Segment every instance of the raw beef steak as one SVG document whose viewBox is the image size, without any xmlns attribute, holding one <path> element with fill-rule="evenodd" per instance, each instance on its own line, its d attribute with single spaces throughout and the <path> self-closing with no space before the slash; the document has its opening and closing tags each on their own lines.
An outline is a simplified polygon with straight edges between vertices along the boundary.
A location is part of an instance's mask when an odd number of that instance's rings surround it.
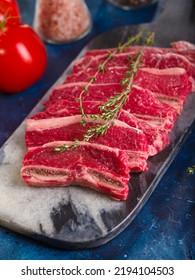
<svg viewBox="0 0 195 280">
<path fill-rule="evenodd" d="M 159 54 L 168 53 L 178 53 L 184 55 L 188 60 L 192 55 L 193 52 L 195 58 L 195 49 L 195 45 L 189 42 L 185 41 L 173 41 L 175 42 L 171 42 L 170 45 L 172 47 L 167 48 L 163 48 L 154 46 L 145 46 L 144 49 L 149 52 L 156 53 L 161 53 Z M 98 55 L 107 54 L 116 50 L 116 48 L 112 48 L 108 49 L 99 49 L 87 50 L 85 54 L 87 56 L 96 56 Z M 123 53 L 136 52 L 143 48 L 141 47 L 143 46 L 131 46 L 123 50 Z"/>
<path fill-rule="evenodd" d="M 73 141 L 77 139 L 82 142 L 84 133 L 86 133 L 87 129 L 95 125 L 88 117 L 88 122 L 85 126 L 81 125 L 81 115 L 75 115 L 75 116 L 37 120 L 33 119 L 28 119 L 27 124 L 27 129 L 25 138 L 27 147 L 29 148 L 43 145 L 49 142 L 58 141 Z M 117 148 L 124 151 L 128 154 L 129 158 L 129 168 L 133 171 L 142 171 L 147 169 L 147 165 L 146 161 L 148 157 L 149 152 L 147 139 L 144 133 L 140 130 L 129 126 L 125 123 L 115 119 L 115 125 L 111 126 L 108 130 L 106 134 L 101 136 L 95 137 L 95 136 L 90 139 L 90 143 L 95 143 L 107 146 L 113 148 Z M 100 123 L 95 124 L 97 125 Z"/>
<path fill-rule="evenodd" d="M 191 65 L 194 67 L 195 65 L 195 45 L 189 42 L 183 41 L 177 41 L 171 43 L 172 48 L 167 48 L 151 47 L 149 46 L 145 47 L 145 52 L 160 54 L 164 54 L 171 53 L 178 54 L 184 56 L 188 61 L 192 63 Z M 115 50 L 116 49 L 98 49 L 96 50 L 89 50 L 86 52 L 86 56 L 90 56 L 104 55 L 109 53 Z M 123 51 L 123 53 L 131 53 L 141 51 L 139 50 L 143 47 L 141 46 L 131 46 Z"/>
<path fill-rule="evenodd" d="M 153 51 L 145 49 L 142 55 L 142 60 L 141 67 L 147 67 L 159 69 L 162 69 L 178 67 L 185 69 L 189 76 L 193 76 L 195 79 L 195 73 L 194 64 L 189 61 L 186 57 L 178 53 L 169 52 L 163 53 Z M 78 73 L 76 72 L 85 71 L 91 68 L 95 69 L 97 71 L 98 67 L 103 63 L 108 55 L 108 53 L 100 55 L 94 56 L 85 56 L 76 62 L 73 66 L 73 72 Z M 132 58 L 136 55 L 137 51 L 131 51 L 128 53 L 122 53 L 114 55 L 113 59 L 107 62 L 106 69 L 112 67 L 129 67 L 131 64 L 130 56 Z"/>
<path fill-rule="evenodd" d="M 49 98 L 45 103 L 45 111 L 38 113 L 27 120 L 27 127 L 25 138 L 28 151 L 24 158 L 23 167 L 21 171 L 22 177 L 26 184 L 30 186 L 47 187 L 78 185 L 91 188 L 104 193 L 116 199 L 126 200 L 128 193 L 129 172 L 136 172 L 148 170 L 147 162 L 148 156 L 152 156 L 161 151 L 169 144 L 169 134 L 189 94 L 195 87 L 195 46 L 185 41 L 172 42 L 172 48 L 145 47 L 139 46 L 128 47 L 123 52 L 115 54 L 106 64 L 104 71 L 100 67 L 108 57 L 109 52 L 115 49 L 87 51 L 86 55 L 73 65 L 73 73 L 68 76 L 62 85 L 55 87 Z M 102 114 L 100 106 L 114 96 L 121 94 L 125 90 L 124 81 L 128 76 L 132 64 L 139 50 L 143 50 L 141 66 L 135 76 L 132 87 L 122 108 L 105 134 L 90 137 L 88 142 L 84 142 L 86 132 L 90 129 L 105 124 L 102 120 L 94 121 L 94 114 Z M 83 102 L 82 104 L 86 118 L 86 124 L 82 126 L 82 119 L 80 105 L 81 96 Z M 76 139 L 79 145 L 73 148 L 67 146 L 75 144 Z"/>
<path fill-rule="evenodd" d="M 171 97 L 178 98 L 185 101 L 190 91 L 192 91 L 192 81 L 191 79 L 183 68 L 177 68 L 161 69 L 161 70 L 153 68 L 141 68 L 138 72 L 134 80 L 134 85 L 140 86 L 150 90 L 157 93 Z M 111 67 L 106 69 L 106 73 L 99 73 L 96 79 L 97 80 L 92 83 L 95 84 L 120 83 L 125 76 L 126 71 L 127 71 L 126 67 Z M 67 77 L 64 84 L 68 83 L 89 82 L 90 78 L 95 75 L 96 71 L 95 69 L 90 68 L 85 71 L 81 71 L 77 73 L 73 73 Z M 62 91 L 63 86 L 61 86 Z M 153 77 L 153 81 L 151 81 Z"/>
<path fill-rule="evenodd" d="M 40 147 L 32 149 L 25 155 L 23 162 L 23 167 L 21 171 L 22 177 L 26 184 L 30 186 L 50 187 L 54 187 L 58 186 L 63 187 L 71 185 L 78 185 L 91 188 L 104 193 L 116 199 L 125 200 L 128 194 L 128 183 L 130 176 L 128 166 L 128 157 L 123 151 L 100 145 L 87 143 L 81 143 L 76 149 L 70 148 L 62 152 L 58 152 L 54 151 L 54 148 L 65 144 L 69 145 L 74 142 L 52 142 Z"/>
<path fill-rule="evenodd" d="M 175 108 L 177 112 L 181 112 L 183 103 L 185 101 L 187 96 L 192 89 L 192 82 L 189 78 L 186 72 L 183 68 L 175 68 L 165 69 L 161 70 L 153 68 L 142 68 L 137 74 L 134 80 L 134 84 L 143 88 L 151 90 L 157 97 Z M 111 95 L 116 93 L 122 91 L 123 87 L 119 85 L 116 85 L 116 78 L 118 82 L 122 78 L 124 74 L 123 69 L 119 69 L 116 73 L 116 77 L 113 77 L 113 83 L 109 84 L 101 83 L 103 84 L 91 84 L 88 89 L 88 95 L 83 97 L 84 98 L 91 97 L 91 100 L 100 100 L 99 98 L 103 95 Z M 87 82 L 78 82 L 74 83 L 66 84 L 55 87 L 50 97 L 50 101 L 51 105 L 57 99 L 64 99 L 72 101 L 79 97 L 79 95 L 83 89 L 87 84 Z"/>
<path fill-rule="evenodd" d="M 176 114 L 174 109 L 170 106 L 158 100 L 152 92 L 146 89 L 134 86 L 128 98 L 124 109 L 131 113 L 136 114 L 137 117 L 148 121 L 148 122 L 162 126 L 169 130 L 171 129 L 176 118 Z M 114 84 L 104 85 L 100 84 L 90 86 L 87 94 L 83 93 L 83 101 L 100 101 L 104 102 L 110 98 L 111 96 L 115 95 L 123 90 L 123 87 L 119 84 Z M 65 99 L 65 100 L 74 101 L 78 99 L 83 88 L 83 84 L 79 88 L 79 82 L 77 87 L 75 84 L 69 86 L 65 84 L 62 88 L 54 89 L 49 101 L 45 103 L 46 107 L 48 108 L 53 105 L 56 100 Z M 75 85 L 75 90 L 73 89 Z M 73 92 L 71 96 L 71 91 Z"/>
<path fill-rule="evenodd" d="M 147 122 L 137 118 L 132 114 L 124 110 L 121 110 L 117 118 L 118 119 L 128 124 L 129 126 L 140 129 L 146 136 L 148 142 L 149 150 L 149 156 L 155 155 L 166 147 L 170 143 L 169 139 L 169 135 L 165 129 L 159 127 L 153 126 L 148 123 Z M 64 100 L 58 100 L 54 105 L 49 107 L 45 112 L 39 113 L 31 117 L 34 119 L 44 119 L 54 117 L 60 117 L 71 116 L 80 114 L 80 110 L 77 102 L 73 102 Z M 83 104 L 84 110 L 86 114 L 100 114 L 99 106 L 103 103 L 99 101 L 84 101 Z"/>
</svg>

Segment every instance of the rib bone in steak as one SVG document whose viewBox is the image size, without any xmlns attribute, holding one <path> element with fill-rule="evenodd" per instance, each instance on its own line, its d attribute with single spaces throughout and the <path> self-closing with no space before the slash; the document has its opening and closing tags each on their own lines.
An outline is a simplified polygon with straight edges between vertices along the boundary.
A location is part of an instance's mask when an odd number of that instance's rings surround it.
<svg viewBox="0 0 195 280">
<path fill-rule="evenodd" d="M 74 73 L 68 76 L 63 85 L 55 87 L 49 99 L 45 104 L 46 110 L 35 115 L 27 121 L 27 129 L 25 137 L 26 145 L 29 150 L 23 160 L 22 177 L 28 186 L 59 186 L 80 185 L 84 187 L 90 187 L 98 191 L 103 192 L 117 199 L 127 199 L 128 191 L 129 171 L 147 171 L 147 157 L 157 153 L 166 147 L 169 143 L 168 133 L 171 129 L 187 98 L 189 93 L 193 89 L 195 78 L 195 46 L 185 41 L 181 41 L 172 43 L 173 48 L 167 49 L 148 47 L 144 49 L 141 66 L 134 80 L 134 84 L 122 109 L 118 114 L 114 122 L 105 135 L 90 138 L 89 142 L 83 142 L 83 137 L 89 127 L 101 125 L 103 121 L 93 121 L 91 114 L 100 113 L 99 106 L 106 102 L 112 96 L 122 92 L 124 88 L 121 84 L 121 80 L 126 77 L 126 73 L 136 54 L 143 47 L 137 46 L 126 48 L 123 53 L 117 53 L 106 65 L 106 72 L 96 74 L 98 68 L 108 55 L 108 50 L 100 50 L 88 51 L 85 56 L 76 62 L 73 66 Z M 84 127 L 81 123 L 81 118 L 78 100 L 82 91 L 88 87 L 88 91 L 83 93 L 83 107 L 87 117 L 87 122 Z M 76 139 L 80 141 L 78 148 L 70 148 L 57 152 L 55 148 L 64 145 L 72 145 Z M 96 80 L 89 86 L 89 81 L 95 74 Z"/>
<path fill-rule="evenodd" d="M 101 192 L 103 192 L 111 196 L 116 199 L 125 200 L 128 194 L 128 182 L 130 177 L 129 172 L 127 155 L 123 151 L 100 145 L 87 143 L 81 143 L 77 149 L 67 149 L 62 153 L 54 151 L 54 147 L 64 145 L 64 144 L 69 145 L 74 142 L 52 142 L 40 147 L 32 149 L 25 155 L 23 162 L 23 167 L 21 173 L 23 179 L 27 185 L 32 186 L 60 186 L 60 187 L 72 185 L 79 185 L 85 187 L 89 187 Z"/>
</svg>

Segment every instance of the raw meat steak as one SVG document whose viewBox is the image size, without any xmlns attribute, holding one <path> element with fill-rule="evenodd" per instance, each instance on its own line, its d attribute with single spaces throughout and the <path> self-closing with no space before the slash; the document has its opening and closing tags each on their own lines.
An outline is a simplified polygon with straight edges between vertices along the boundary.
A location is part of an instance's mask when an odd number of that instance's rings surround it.
<svg viewBox="0 0 195 280">
<path fill-rule="evenodd" d="M 134 85 L 136 85 L 152 91 L 159 100 L 172 106 L 179 114 L 182 110 L 183 104 L 186 100 L 188 95 L 192 90 L 192 81 L 187 74 L 183 68 L 175 68 L 165 69 L 161 70 L 153 68 L 142 68 L 137 74 L 134 80 Z M 100 73 L 96 79 L 95 83 L 99 84 L 108 83 L 120 83 L 124 76 L 125 76 L 126 68 L 122 67 L 107 68 L 107 73 Z M 67 82 L 88 81 L 90 77 L 94 75 L 95 71 L 94 69 L 89 69 L 88 71 L 76 73 L 71 75 L 67 77 Z M 59 91 L 63 92 L 63 86 L 55 89 L 54 90 L 52 95 L 57 96 L 60 98 Z M 75 90 L 73 94 L 77 92 Z M 82 90 L 80 88 L 80 93 Z"/>
<path fill-rule="evenodd" d="M 184 68 L 190 77 L 191 75 L 195 80 L 195 69 L 194 64 L 189 61 L 186 57 L 178 53 L 167 52 L 161 53 L 163 52 L 153 52 L 150 50 L 145 49 L 142 56 L 142 60 L 141 67 L 149 67 L 153 68 L 162 69 L 177 67 Z M 92 68 L 97 71 L 99 65 L 103 63 L 108 55 L 108 53 L 100 55 L 94 56 L 85 56 L 76 62 L 73 67 L 73 71 L 76 73 L 81 71 L 85 71 L 88 69 Z M 106 65 L 106 69 L 110 67 L 128 67 L 132 64 L 129 58 L 136 54 L 137 51 L 134 51 L 134 55 L 132 51 L 128 53 L 124 53 L 116 54 Z"/>
<path fill-rule="evenodd" d="M 186 69 L 187 73 L 193 77 L 193 92 L 195 89 L 195 45 L 185 41 L 180 41 L 176 42 L 172 42 L 171 44 L 173 48 L 144 47 L 144 64 L 141 66 L 147 65 L 147 67 L 153 67 L 162 69 L 163 68 L 178 67 L 182 67 Z M 108 55 L 108 53 L 113 51 L 116 49 L 101 49 L 99 50 L 90 50 L 86 52 L 86 56 L 82 58 L 87 61 L 88 68 L 95 64 L 94 61 L 95 59 L 97 64 L 98 57 L 104 57 Z M 128 57 L 128 52 L 131 57 L 133 52 L 138 52 L 143 46 L 131 46 L 123 51 L 123 56 L 125 53 Z M 78 71 L 84 68 L 85 61 L 82 66 L 82 60 L 79 61 L 75 63 L 77 64 L 73 67 L 74 71 Z M 93 62 L 90 66 L 90 60 L 93 56 Z M 155 60 L 157 63 L 155 66 Z M 109 62 L 111 66 L 112 62 Z M 151 55 L 151 60 L 150 58 Z M 170 62 L 169 60 L 170 57 Z"/>
<path fill-rule="evenodd" d="M 122 108 L 129 112 L 134 114 L 139 118 L 141 118 L 150 122 L 154 121 L 161 124 L 160 126 L 164 125 L 167 130 L 171 130 L 173 124 L 176 119 L 176 114 L 174 109 L 168 105 L 164 103 L 159 101 L 151 91 L 135 86 L 134 86 L 129 96 L 125 106 Z M 94 85 L 89 88 L 88 94 L 83 94 L 83 100 L 95 100 L 104 102 L 112 96 L 122 91 L 123 87 L 119 84 L 113 84 L 106 87 L 99 85 L 98 84 L 96 88 Z M 74 92 L 72 97 L 68 98 L 67 93 L 70 97 L 72 94 L 62 88 L 59 92 L 54 90 L 50 98 L 50 101 L 45 104 L 48 107 L 52 105 L 57 98 L 65 99 L 67 95 L 67 100 L 75 100 L 79 98 L 80 92 L 77 88 Z M 71 85 L 71 91 L 73 88 Z"/>
<path fill-rule="evenodd" d="M 134 84 L 147 89 L 151 90 L 159 100 L 163 102 L 168 104 L 174 108 L 178 114 L 182 111 L 183 105 L 192 89 L 192 80 L 188 76 L 185 70 L 181 68 L 173 68 L 158 70 L 160 69 L 148 68 L 144 68 L 140 70 L 135 78 Z"/>
<path fill-rule="evenodd" d="M 146 88 L 157 93 L 160 93 L 168 96 L 175 97 L 179 98 L 186 101 L 187 96 L 192 89 L 192 81 L 189 77 L 186 72 L 183 68 L 177 68 L 161 69 L 161 70 L 153 68 L 141 68 L 138 72 L 134 80 L 134 84 L 138 86 Z M 94 84 L 117 83 L 121 83 L 121 81 L 125 76 L 126 71 L 127 71 L 126 67 L 111 67 L 106 69 L 106 73 L 99 73 L 96 79 L 93 83 Z M 89 79 L 96 73 L 95 69 L 90 68 L 85 71 L 82 71 L 68 75 L 64 84 L 68 83 L 89 82 Z M 153 83 L 150 82 L 153 76 Z"/>
<path fill-rule="evenodd" d="M 109 50 L 101 50 L 87 51 L 86 55 L 73 65 L 73 73 L 66 78 L 63 85 L 55 87 L 49 99 L 45 104 L 46 110 L 31 117 L 27 122 L 27 129 L 25 137 L 26 145 L 29 150 L 24 158 L 21 174 L 27 185 L 44 187 L 49 186 L 61 186 L 78 185 L 91 188 L 104 193 L 116 199 L 126 200 L 128 193 L 129 172 L 137 172 L 147 170 L 147 158 L 163 150 L 169 143 L 169 137 L 168 133 L 172 128 L 189 94 L 195 87 L 195 46 L 185 41 L 172 42 L 173 48 L 144 47 L 141 66 L 135 77 L 133 86 L 123 107 L 118 114 L 114 122 L 105 135 L 91 137 L 88 142 L 83 142 L 83 137 L 89 128 L 103 124 L 103 121 L 94 121 L 91 115 L 101 113 L 99 106 L 105 103 L 110 98 L 124 91 L 121 81 L 127 77 L 127 72 L 136 54 L 143 47 L 139 46 L 129 47 L 121 53 L 117 53 L 106 65 L 105 72 L 100 72 L 86 91 L 86 87 L 108 55 Z M 82 125 L 79 104 L 79 99 L 82 91 L 83 105 L 87 121 L 86 125 Z M 72 145 L 76 139 L 80 145 L 76 148 L 69 148 L 58 152 L 53 148 L 65 145 Z"/>
<path fill-rule="evenodd" d="M 172 47 L 167 48 L 163 48 L 154 46 L 145 46 L 144 49 L 151 52 L 162 53 L 168 53 L 173 52 L 171 53 L 176 53 L 180 50 L 180 54 L 186 55 L 188 59 L 188 57 L 187 52 L 188 50 L 190 55 L 192 53 L 190 51 L 194 51 L 195 49 L 195 45 L 189 42 L 185 41 L 173 41 L 175 42 L 171 42 L 170 45 Z M 85 54 L 87 56 L 95 56 L 105 54 L 107 54 L 117 49 L 115 48 L 110 48 L 106 49 L 99 49 L 87 50 Z M 126 53 L 136 51 L 136 52 L 140 50 L 143 47 L 138 45 L 136 46 L 131 46 L 123 50 L 123 53 Z M 182 52 L 183 50 L 183 54 Z"/>
<path fill-rule="evenodd" d="M 152 93 L 151 91 L 147 90 L 145 90 L 142 88 L 134 86 L 134 89 L 132 90 L 130 95 L 129 95 L 125 105 L 122 108 L 130 113 L 132 113 L 137 117 L 141 119 L 146 120 L 153 124 L 153 119 L 155 122 L 155 118 L 158 118 L 160 120 L 164 120 L 164 128 L 168 130 L 167 131 L 171 130 L 177 117 L 177 115 L 174 109 L 168 105 L 159 101 Z"/>
<path fill-rule="evenodd" d="M 155 155 L 166 147 L 170 143 L 168 134 L 166 130 L 158 127 L 153 126 L 144 121 L 137 118 L 132 114 L 124 110 L 121 110 L 119 116 L 116 118 L 125 122 L 130 126 L 142 130 L 146 136 L 148 142 L 149 150 L 149 156 Z M 49 107 L 45 112 L 36 114 L 31 118 L 36 119 L 44 119 L 54 117 L 60 117 L 71 116 L 75 115 L 80 114 L 80 110 L 77 102 L 72 102 L 64 100 L 58 100 L 54 105 Z M 99 101 L 84 101 L 83 104 L 84 110 L 86 114 L 100 114 L 99 106 L 103 103 Z"/>
<path fill-rule="evenodd" d="M 83 89 L 87 84 L 87 82 L 74 82 L 72 83 L 68 83 L 58 86 L 55 87 L 52 92 L 49 98 L 50 99 L 43 104 L 47 107 L 48 107 L 54 104 L 56 101 L 61 100 L 74 101 L 78 99 Z M 83 100 L 86 101 L 90 100 L 97 101 L 103 101 L 107 99 L 109 97 L 114 95 L 118 92 L 122 92 L 123 88 L 119 83 L 113 83 L 109 84 L 103 83 L 101 84 L 91 84 L 88 88 L 88 94 L 83 94 Z"/>
<path fill-rule="evenodd" d="M 148 46 L 144 47 L 146 52 L 154 53 L 158 54 L 162 54 L 171 53 L 182 55 L 190 62 L 191 62 L 193 67 L 195 66 L 195 45 L 191 43 L 184 41 L 178 41 L 176 42 L 172 42 L 171 45 L 174 48 L 164 48 L 154 47 Z M 116 50 L 114 49 L 99 49 L 95 50 L 89 50 L 86 52 L 86 56 L 93 56 L 102 55 L 109 54 L 107 53 Z M 143 46 L 132 46 L 123 51 L 123 53 L 131 53 L 139 51 L 142 47 Z"/>
<path fill-rule="evenodd" d="M 89 127 L 94 126 L 94 124 L 88 117 L 88 122 L 85 126 L 81 125 L 81 115 L 75 115 L 75 116 L 56 118 L 36 120 L 34 119 L 28 119 L 27 124 L 27 129 L 25 137 L 27 147 L 30 148 L 43 145 L 49 142 L 58 141 L 73 141 L 77 139 L 82 142 L 83 136 L 86 132 Z M 147 169 L 147 165 L 146 161 L 148 157 L 148 153 L 149 151 L 148 146 L 147 139 L 144 133 L 140 130 L 129 126 L 125 123 L 115 119 L 115 124 L 109 128 L 106 134 L 102 136 L 94 137 L 90 138 L 90 143 L 95 143 L 107 146 L 113 148 L 117 148 L 124 151 L 128 154 L 129 158 L 129 168 L 133 171 L 142 171 Z"/>
<path fill-rule="evenodd" d="M 191 54 L 194 53 L 194 59 L 195 59 L 195 45 L 189 42 L 185 41 L 175 41 L 177 42 L 173 42 L 172 41 L 171 46 L 174 48 L 178 51 L 180 51 L 187 55 L 187 53 L 188 51 L 190 55 Z M 194 63 L 195 61 L 195 60 L 193 60 Z"/>
<path fill-rule="evenodd" d="M 126 123 L 130 126 L 135 127 L 143 131 L 147 139 L 149 148 L 149 156 L 152 156 L 163 150 L 165 148 L 170 144 L 170 141 L 169 136 L 167 132 L 164 128 L 157 127 L 150 124 L 143 120 L 137 118 L 133 115 L 125 110 L 121 110 L 118 119 Z"/>
<path fill-rule="evenodd" d="M 139 70 L 134 80 L 134 84 L 141 87 L 151 90 L 156 96 L 162 100 L 175 108 L 177 112 L 181 111 L 184 100 L 185 101 L 188 94 L 192 89 L 192 83 L 187 74 L 185 70 L 181 68 L 175 68 L 165 69 L 161 70 L 153 68 L 143 68 Z M 57 99 L 64 99 L 74 101 L 74 97 L 78 98 L 80 93 L 87 84 L 86 82 L 77 82 L 75 83 L 66 84 L 55 87 L 50 97 L 50 101 L 51 105 Z M 87 96 L 94 100 L 98 100 L 104 94 L 109 96 L 113 93 L 122 91 L 123 87 L 119 85 L 117 86 L 115 81 L 111 84 L 107 84 L 103 83 L 96 86 L 95 84 L 91 84 L 88 89 L 88 94 Z M 116 72 L 116 79 L 119 81 L 122 77 L 124 69 L 118 69 Z"/>
<path fill-rule="evenodd" d="M 102 63 L 104 62 L 108 55 L 108 53 L 104 54 L 103 54 L 95 56 L 85 56 L 77 60 L 73 66 L 73 72 L 78 72 L 86 70 L 88 68 L 94 68 L 98 69 L 98 66 Z M 133 52 L 129 52 L 128 55 L 125 53 L 119 53 L 114 55 L 114 58 L 107 62 L 106 67 L 111 67 L 118 66 L 118 67 L 122 66 L 126 66 L 130 65 L 130 62 L 129 57 L 135 55 L 135 51 L 131 51 Z"/>
<path fill-rule="evenodd" d="M 37 120 L 41 119 L 45 119 L 49 118 L 48 113 L 47 115 L 46 111 L 42 111 L 44 112 L 39 112 L 29 118 L 32 119 Z"/>
<path fill-rule="evenodd" d="M 128 183 L 130 176 L 128 167 L 128 157 L 123 151 L 100 145 L 87 143 L 80 143 L 79 147 L 68 149 L 63 152 L 55 152 L 53 147 L 64 145 L 64 144 L 69 145 L 74 142 L 52 142 L 40 147 L 32 149 L 25 155 L 21 172 L 22 177 L 26 184 L 30 186 L 36 186 L 45 187 L 58 186 L 63 187 L 71 185 L 78 185 L 91 188 L 104 193 L 116 199 L 125 200 L 128 194 Z"/>
</svg>

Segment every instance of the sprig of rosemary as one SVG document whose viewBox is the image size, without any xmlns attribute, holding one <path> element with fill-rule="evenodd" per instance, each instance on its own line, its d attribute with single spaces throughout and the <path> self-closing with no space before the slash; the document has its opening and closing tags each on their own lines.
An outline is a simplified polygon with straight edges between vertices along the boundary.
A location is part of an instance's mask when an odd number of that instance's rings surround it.
<svg viewBox="0 0 195 280">
<path fill-rule="evenodd" d="M 74 144 L 68 145 L 66 144 L 59 146 L 54 147 L 54 151 L 57 152 L 63 152 L 69 148 L 75 148 L 79 146 L 79 140 L 77 139 L 75 139 L 73 143 Z"/>
<path fill-rule="evenodd" d="M 132 57 L 128 57 L 130 64 L 127 71 L 126 70 L 125 76 L 121 81 L 121 85 L 124 86 L 124 90 L 113 96 L 106 101 L 103 105 L 99 106 L 100 114 L 90 115 L 90 120 L 91 118 L 95 125 L 89 128 L 83 136 L 83 141 L 89 141 L 92 137 L 96 136 L 97 137 L 106 134 L 110 126 L 114 125 L 114 121 L 117 117 L 120 111 L 125 104 L 128 97 L 132 89 L 134 80 L 139 69 L 141 65 L 143 51 L 145 46 L 153 44 L 154 38 L 154 33 L 148 33 L 143 43 L 143 47 L 134 55 Z M 91 84 L 96 80 L 99 73 L 102 72 L 102 73 L 106 72 L 106 64 L 112 59 L 116 53 L 120 53 L 128 47 L 134 43 L 138 43 L 143 37 L 143 31 L 134 36 L 129 38 L 126 43 L 118 45 L 117 49 L 112 52 L 110 52 L 104 62 L 100 64 L 94 76 L 90 78 L 89 82 L 82 90 L 78 99 L 81 113 L 81 124 L 85 126 L 87 122 L 88 115 L 86 115 L 84 110 L 83 103 L 83 94 L 88 93 L 88 89 Z M 65 145 L 54 148 L 54 151 L 62 152 L 68 148 L 74 148 L 79 146 L 79 142 L 76 138 L 75 143 L 69 146 Z"/>
<path fill-rule="evenodd" d="M 107 72 L 106 71 L 106 65 L 109 61 L 113 59 L 115 54 L 120 53 L 130 46 L 130 45 L 139 43 L 141 39 L 143 36 L 143 31 L 142 31 L 137 34 L 137 35 L 129 37 L 127 41 L 123 44 L 119 43 L 117 48 L 113 51 L 108 51 L 108 54 L 105 60 L 100 64 L 99 65 L 97 70 L 95 74 L 89 80 L 88 84 L 84 86 L 83 90 L 82 90 L 78 99 L 76 100 L 79 101 L 79 106 L 81 114 L 82 119 L 81 123 L 82 125 L 86 125 L 87 121 L 86 120 L 88 116 L 85 114 L 83 104 L 83 94 L 88 93 L 88 89 L 91 84 L 96 81 L 97 77 L 100 72 L 103 73 Z"/>
<path fill-rule="evenodd" d="M 120 111 L 126 103 L 128 97 L 131 92 L 133 86 L 133 82 L 141 65 L 142 59 L 142 54 L 145 46 L 153 43 L 154 38 L 154 34 L 153 33 L 149 33 L 144 42 L 142 49 L 137 52 L 134 56 L 130 57 L 128 57 L 130 62 L 130 66 L 128 67 L 128 71 L 126 71 L 125 76 L 121 81 L 121 85 L 124 86 L 124 90 L 108 99 L 103 105 L 99 106 L 99 107 L 101 114 L 91 115 L 90 116 L 94 121 L 98 121 L 99 120 L 104 121 L 103 123 L 93 126 L 89 128 L 84 136 L 84 141 L 88 141 L 94 136 L 101 136 L 107 133 L 108 130 L 110 126 L 114 125 L 114 121 L 117 117 Z"/>
</svg>

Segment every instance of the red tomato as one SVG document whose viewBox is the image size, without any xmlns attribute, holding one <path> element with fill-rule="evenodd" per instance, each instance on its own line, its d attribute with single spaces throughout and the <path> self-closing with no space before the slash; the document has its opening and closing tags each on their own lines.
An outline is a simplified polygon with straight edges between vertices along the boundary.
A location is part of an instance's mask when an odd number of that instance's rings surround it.
<svg viewBox="0 0 195 280">
<path fill-rule="evenodd" d="M 16 1 L 17 0 L 0 0 L 0 26 L 5 20 L 5 24 L 6 26 L 10 26 L 21 23 L 20 22 L 20 13 L 18 5 Z"/>
<path fill-rule="evenodd" d="M 45 70 L 47 61 L 46 49 L 43 43 L 33 29 L 29 26 L 24 24 L 20 24 L 8 28 L 1 34 L 0 39 L 0 91 L 9 93 L 13 93 L 22 91 L 26 89 L 32 85 L 41 78 Z"/>
</svg>

